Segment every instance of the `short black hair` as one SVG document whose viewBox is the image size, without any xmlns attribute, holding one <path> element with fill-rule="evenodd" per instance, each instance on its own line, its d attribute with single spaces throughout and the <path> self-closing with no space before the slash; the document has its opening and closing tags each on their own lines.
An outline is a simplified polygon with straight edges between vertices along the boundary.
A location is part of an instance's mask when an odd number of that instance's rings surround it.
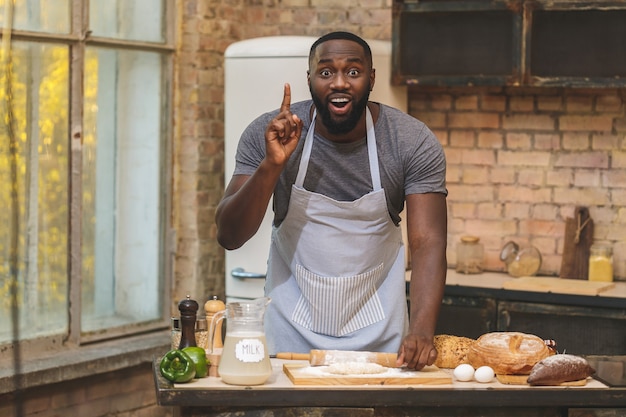
<svg viewBox="0 0 626 417">
<path fill-rule="evenodd" d="M 336 32 L 331 32 L 324 35 L 319 38 L 312 44 L 309 55 L 309 64 L 313 58 L 315 54 L 316 48 L 321 44 L 328 41 L 333 40 L 347 40 L 355 42 L 359 44 L 364 49 L 365 56 L 371 68 L 373 66 L 372 53 L 370 47 L 366 41 L 360 37 L 352 33 L 343 31 L 334 31 Z"/>
</svg>

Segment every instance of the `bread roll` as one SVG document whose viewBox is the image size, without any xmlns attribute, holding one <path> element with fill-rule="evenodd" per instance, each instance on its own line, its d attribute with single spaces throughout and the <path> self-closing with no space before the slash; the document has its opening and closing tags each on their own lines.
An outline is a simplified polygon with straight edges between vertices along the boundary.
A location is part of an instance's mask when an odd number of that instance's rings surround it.
<svg viewBox="0 0 626 417">
<path fill-rule="evenodd" d="M 531 371 L 534 365 L 543 359 L 553 354 L 543 340 L 537 336 L 518 332 L 495 332 L 482 335 L 471 346 L 468 353 L 469 363 L 475 368 L 482 366 L 489 366 L 494 370 L 496 374 L 505 375 L 528 375 Z"/>
<path fill-rule="evenodd" d="M 438 353 L 438 355 L 434 365 L 440 368 L 455 368 L 461 364 L 468 364 L 469 362 L 467 356 L 471 345 L 475 340 L 470 338 L 450 335 L 434 335 L 434 345 Z"/>
<path fill-rule="evenodd" d="M 578 356 L 567 354 L 557 354 L 546 358 L 538 362 L 531 371 L 527 381 L 531 385 L 557 385 L 564 382 L 583 380 L 592 375 L 595 371 L 584 358 Z"/>
</svg>

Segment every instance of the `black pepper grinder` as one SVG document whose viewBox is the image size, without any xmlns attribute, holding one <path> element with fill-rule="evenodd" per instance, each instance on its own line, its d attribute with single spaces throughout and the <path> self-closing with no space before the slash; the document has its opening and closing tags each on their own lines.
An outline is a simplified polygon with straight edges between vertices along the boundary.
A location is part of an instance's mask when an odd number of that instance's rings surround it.
<svg viewBox="0 0 626 417">
<path fill-rule="evenodd" d="M 177 305 L 180 312 L 181 330 L 181 340 L 178 349 L 181 349 L 192 346 L 193 347 L 197 346 L 195 335 L 196 314 L 199 307 L 198 303 L 190 298 L 189 294 L 188 296 Z"/>
</svg>

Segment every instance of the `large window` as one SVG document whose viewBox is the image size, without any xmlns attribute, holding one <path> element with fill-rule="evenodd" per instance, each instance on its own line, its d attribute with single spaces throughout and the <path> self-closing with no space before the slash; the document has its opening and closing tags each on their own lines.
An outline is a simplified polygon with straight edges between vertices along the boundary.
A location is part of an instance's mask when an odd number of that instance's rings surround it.
<svg viewBox="0 0 626 417">
<path fill-rule="evenodd" d="M 163 327 L 167 320 L 167 249 L 169 173 L 170 102 L 172 45 L 172 0 L 0 0 L 0 24 L 2 28 L 2 48 L 0 52 L 0 225 L 0 346 L 26 342 L 58 343 L 67 340 L 75 344 Z"/>
</svg>

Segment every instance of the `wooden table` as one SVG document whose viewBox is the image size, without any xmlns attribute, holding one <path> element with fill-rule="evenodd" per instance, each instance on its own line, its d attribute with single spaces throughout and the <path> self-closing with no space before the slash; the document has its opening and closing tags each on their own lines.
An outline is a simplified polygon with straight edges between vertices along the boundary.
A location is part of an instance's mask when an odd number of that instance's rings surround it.
<svg viewBox="0 0 626 417">
<path fill-rule="evenodd" d="M 322 386 L 294 385 L 283 372 L 284 361 L 272 359 L 273 375 L 265 385 L 250 387 L 223 384 L 219 378 L 212 377 L 200 379 L 187 384 L 172 384 L 159 374 L 156 359 L 154 372 L 158 404 L 165 406 L 175 406 L 177 414 L 184 417 L 209 416 L 213 417 L 230 415 L 264 417 L 303 416 L 307 415 L 328 416 L 497 416 L 517 417 L 526 416 L 559 417 L 568 416 L 574 408 L 617 408 L 626 414 L 626 388 L 613 388 L 591 378 L 585 386 L 533 387 L 522 385 L 506 385 L 495 381 L 487 384 L 454 381 L 450 384 L 438 385 L 344 385 Z"/>
</svg>

